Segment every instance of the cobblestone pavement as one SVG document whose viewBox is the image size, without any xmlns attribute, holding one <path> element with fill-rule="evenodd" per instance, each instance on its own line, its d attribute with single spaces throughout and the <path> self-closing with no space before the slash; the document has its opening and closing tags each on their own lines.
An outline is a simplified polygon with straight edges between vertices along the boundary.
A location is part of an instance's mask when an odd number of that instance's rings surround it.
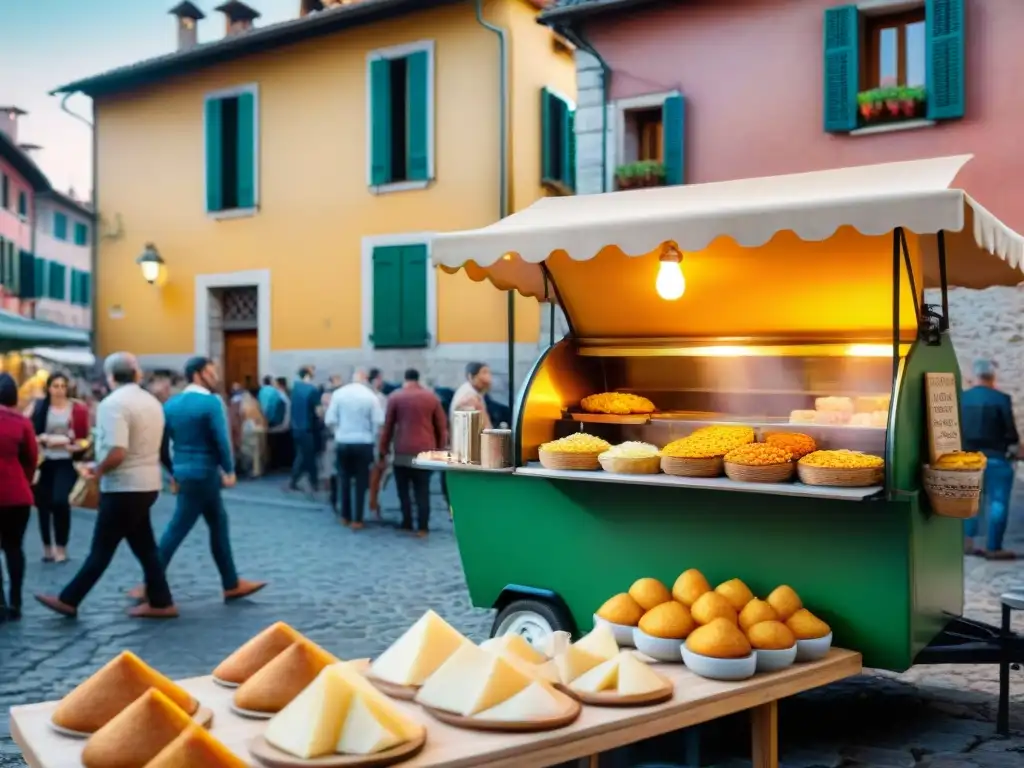
<svg viewBox="0 0 1024 768">
<path fill-rule="evenodd" d="M 441 497 L 435 496 L 434 531 L 428 540 L 409 539 L 373 522 L 359 535 L 341 528 L 323 506 L 281 490 L 281 480 L 269 479 L 240 486 L 229 493 L 233 545 L 241 574 L 271 580 L 271 585 L 254 599 L 224 606 L 202 523 L 177 554 L 168 574 L 183 617 L 171 622 L 145 622 L 127 619 L 124 591 L 136 582 L 139 569 L 125 547 L 86 603 L 77 622 L 52 616 L 31 602 L 21 623 L 0 626 L 0 768 L 25 765 L 9 736 L 6 711 L 12 705 L 60 697 L 123 648 L 131 649 L 172 678 L 206 673 L 234 648 L 274 620 L 285 620 L 343 658 L 376 655 L 427 607 L 435 608 L 472 639 L 483 639 L 490 629 L 491 613 L 470 606 L 451 528 Z M 1024 763 L 1024 672 L 1014 672 L 1013 738 L 1003 740 L 993 737 L 997 669 L 986 667 L 917 667 L 904 674 L 873 673 L 786 702 L 781 715 L 783 764 L 789 768 L 876 766 L 880 768 L 1020 768 Z M 997 624 L 1000 592 L 1024 584 L 1024 564 L 991 563 L 971 558 L 967 570 L 967 614 Z M 29 561 L 27 591 L 58 590 L 87 549 L 93 513 L 77 511 L 70 550 L 75 562 L 65 566 L 42 564 L 34 527 L 26 538 Z M 744 766 L 746 720 L 735 718 L 702 735 L 705 759 L 717 765 Z M 1018 489 L 1009 544 L 1024 552 L 1024 489 Z M 155 510 L 155 527 L 162 531 L 174 502 L 165 496 Z M 395 521 L 397 501 L 385 496 L 385 521 Z M 1016 628 L 1024 632 L 1024 616 L 1017 618 Z"/>
</svg>

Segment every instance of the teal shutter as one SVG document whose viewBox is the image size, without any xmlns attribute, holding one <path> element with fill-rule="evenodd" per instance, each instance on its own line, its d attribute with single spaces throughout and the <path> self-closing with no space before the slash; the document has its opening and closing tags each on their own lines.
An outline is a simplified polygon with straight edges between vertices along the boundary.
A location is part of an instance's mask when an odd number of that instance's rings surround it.
<svg viewBox="0 0 1024 768">
<path fill-rule="evenodd" d="M 86 224 L 78 222 L 76 222 L 74 226 L 74 241 L 77 246 L 86 246 L 88 243 L 88 228 Z"/>
<path fill-rule="evenodd" d="M 556 163 L 554 141 L 554 114 L 553 104 L 556 97 L 546 88 L 541 88 L 541 182 L 555 180 L 555 167 Z"/>
<path fill-rule="evenodd" d="M 67 226 L 68 222 L 66 215 L 59 212 L 54 212 L 54 237 L 60 240 L 67 240 L 68 238 Z"/>
<path fill-rule="evenodd" d="M 408 160 L 407 175 L 408 180 L 423 181 L 430 179 L 429 155 L 429 52 L 419 51 L 407 56 L 407 156 Z"/>
<path fill-rule="evenodd" d="M 663 147 L 663 155 L 665 174 L 665 184 L 670 185 L 680 185 L 685 183 L 685 105 L 684 98 L 680 95 L 673 95 L 665 99 L 662 109 Z"/>
<path fill-rule="evenodd" d="M 563 106 L 561 117 L 562 140 L 561 145 L 564 155 L 561 162 L 561 180 L 566 187 L 572 191 L 575 187 L 575 138 L 574 133 L 575 109 L 567 102 L 563 101 Z"/>
<path fill-rule="evenodd" d="M 20 191 L 18 195 L 18 212 L 21 217 L 28 217 L 28 197 L 24 191 Z"/>
<path fill-rule="evenodd" d="M 91 304 L 91 274 L 88 272 L 80 272 L 80 304 L 84 307 L 89 307 Z"/>
<path fill-rule="evenodd" d="M 424 347 L 429 343 L 427 299 L 428 262 L 426 245 L 411 245 L 402 247 L 400 315 L 401 333 L 401 346 L 406 347 Z"/>
<path fill-rule="evenodd" d="M 401 303 L 402 299 L 401 278 L 402 246 L 389 246 L 375 248 L 373 254 L 373 330 L 371 340 L 376 348 L 396 347 L 401 346 Z"/>
<path fill-rule="evenodd" d="M 5 254 L 5 239 L 0 236 L 0 286 L 7 288 L 9 277 Z"/>
<path fill-rule="evenodd" d="M 926 67 L 927 111 L 929 119 L 950 119 L 963 117 L 965 113 L 965 46 L 964 31 L 965 21 L 964 0 L 926 0 Z"/>
<path fill-rule="evenodd" d="M 37 298 L 41 298 L 47 296 L 48 267 L 48 263 L 46 259 L 36 257 L 34 265 L 34 273 L 33 277 L 34 287 L 34 292 Z"/>
<path fill-rule="evenodd" d="M 844 132 L 857 128 L 857 95 L 859 84 L 859 14 L 856 5 L 845 5 L 826 9 L 824 16 L 823 116 L 825 132 Z"/>
<path fill-rule="evenodd" d="M 237 188 L 238 208 L 255 208 L 256 200 L 255 171 L 256 157 L 256 148 L 255 97 L 253 93 L 243 93 L 238 96 L 237 119 Z"/>
<path fill-rule="evenodd" d="M 370 98 L 371 120 L 370 150 L 371 160 L 371 184 L 375 186 L 389 183 L 392 179 L 391 156 L 391 126 L 390 91 L 390 61 L 386 59 L 374 59 L 370 64 L 371 93 Z"/>
<path fill-rule="evenodd" d="M 24 299 L 31 299 L 41 297 L 35 290 L 34 272 L 35 268 L 35 258 L 32 253 L 25 251 L 19 251 L 19 296 Z"/>
<path fill-rule="evenodd" d="M 210 99 L 205 102 L 205 151 L 206 173 L 206 211 L 211 212 L 221 211 L 223 207 L 222 150 L 222 102 L 217 99 Z"/>
<path fill-rule="evenodd" d="M 66 296 L 66 279 L 67 275 L 65 265 L 55 262 L 50 262 L 49 267 L 49 286 L 48 297 L 55 300 L 64 300 Z"/>
<path fill-rule="evenodd" d="M 79 305 L 79 280 L 80 274 L 78 270 L 72 267 L 70 274 L 70 290 L 69 303 L 73 305 Z"/>
</svg>

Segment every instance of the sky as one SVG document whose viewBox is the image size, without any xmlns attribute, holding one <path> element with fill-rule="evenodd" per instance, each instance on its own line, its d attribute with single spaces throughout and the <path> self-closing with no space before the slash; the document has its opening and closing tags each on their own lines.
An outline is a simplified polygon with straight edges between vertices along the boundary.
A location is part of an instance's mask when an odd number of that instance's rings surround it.
<svg viewBox="0 0 1024 768">
<path fill-rule="evenodd" d="M 176 20 L 167 13 L 178 0 L 0 0 L 0 106 L 17 106 L 29 113 L 19 121 L 19 142 L 38 144 L 44 148 L 32 155 L 57 189 L 86 198 L 91 194 L 91 128 L 61 110 L 62 97 L 48 96 L 49 91 L 71 81 L 172 51 L 176 45 Z M 298 16 L 300 0 L 245 0 L 262 14 L 256 25 L 274 23 Z M 213 10 L 223 0 L 192 0 L 208 16 L 198 24 L 201 43 L 219 38 L 223 33 L 223 16 Z M 68 100 L 66 108 L 92 122 L 91 100 L 79 94 Z"/>
</svg>

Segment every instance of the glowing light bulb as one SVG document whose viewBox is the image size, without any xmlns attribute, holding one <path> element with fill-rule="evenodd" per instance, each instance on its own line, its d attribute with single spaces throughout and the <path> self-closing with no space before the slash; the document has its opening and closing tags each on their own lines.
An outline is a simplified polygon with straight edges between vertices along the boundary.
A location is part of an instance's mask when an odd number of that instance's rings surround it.
<svg viewBox="0 0 1024 768">
<path fill-rule="evenodd" d="M 655 287 L 658 294 L 662 299 L 673 301 L 682 297 L 685 291 L 686 285 L 679 257 L 663 257 L 660 263 Z"/>
<path fill-rule="evenodd" d="M 156 282 L 160 275 L 160 264 L 152 261 L 145 261 L 140 264 L 142 273 L 144 278 L 148 283 L 152 284 Z"/>
</svg>

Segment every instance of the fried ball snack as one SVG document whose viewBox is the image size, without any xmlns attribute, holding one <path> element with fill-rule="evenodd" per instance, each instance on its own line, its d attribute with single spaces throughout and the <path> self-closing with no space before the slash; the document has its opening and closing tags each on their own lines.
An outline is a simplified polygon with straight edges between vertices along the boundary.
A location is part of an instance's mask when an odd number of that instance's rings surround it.
<svg viewBox="0 0 1024 768">
<path fill-rule="evenodd" d="M 786 621 L 786 625 L 793 633 L 797 639 L 804 640 L 817 639 L 825 637 L 831 632 L 830 626 L 806 609 L 800 609 Z"/>
<path fill-rule="evenodd" d="M 708 624 L 718 618 L 724 618 L 735 624 L 739 623 L 737 613 L 731 602 L 717 592 L 711 591 L 700 596 L 690 608 L 691 614 L 697 623 L 704 625 Z"/>
<path fill-rule="evenodd" d="M 765 443 L 782 449 L 791 453 L 794 459 L 798 459 L 817 450 L 817 445 L 813 438 L 806 434 L 795 432 L 778 432 L 765 435 Z"/>
<path fill-rule="evenodd" d="M 725 598 L 736 612 L 741 611 L 750 601 L 754 599 L 754 595 L 744 582 L 737 578 L 725 582 L 716 587 L 715 592 L 719 594 Z"/>
<path fill-rule="evenodd" d="M 626 626 L 637 626 L 644 613 L 643 609 L 628 593 L 619 593 L 608 600 L 597 610 L 597 616 L 611 623 Z"/>
<path fill-rule="evenodd" d="M 710 426 L 696 430 L 688 436 L 671 442 L 662 449 L 662 455 L 677 458 L 711 458 L 724 456 L 733 449 L 754 441 L 754 432 L 752 428 L 743 426 Z"/>
<path fill-rule="evenodd" d="M 565 437 L 542 444 L 539 449 L 549 453 L 586 454 L 600 454 L 612 447 L 607 441 L 583 432 L 575 432 Z"/>
<path fill-rule="evenodd" d="M 760 650 L 784 650 L 792 648 L 796 641 L 794 633 L 782 622 L 769 620 L 755 624 L 747 630 L 747 637 L 753 648 Z"/>
<path fill-rule="evenodd" d="M 692 606 L 702 594 L 713 591 L 710 584 L 701 572 L 696 569 L 688 569 L 679 575 L 672 588 L 672 597 L 677 601 L 688 607 Z"/>
<path fill-rule="evenodd" d="M 793 460 L 793 455 L 786 449 L 766 443 L 751 443 L 733 449 L 724 455 L 724 460 L 729 463 L 750 466 L 768 466 L 788 463 Z"/>
<path fill-rule="evenodd" d="M 655 637 L 667 639 L 677 639 L 681 640 L 687 637 L 697 626 L 688 609 L 680 603 L 671 600 L 657 606 L 646 612 L 639 622 L 639 629 L 646 634 Z"/>
<path fill-rule="evenodd" d="M 884 461 L 881 457 L 849 450 L 818 450 L 801 458 L 799 463 L 806 466 L 822 468 L 847 469 L 857 469 L 880 468 L 884 466 Z"/>
<path fill-rule="evenodd" d="M 638 414 L 650 414 L 656 410 L 654 405 L 649 399 L 630 393 L 610 392 L 586 396 L 582 399 L 580 405 L 583 410 L 590 413 L 621 415 Z"/>
<path fill-rule="evenodd" d="M 739 625 L 744 631 L 748 631 L 751 627 L 759 623 L 773 621 L 779 621 L 778 613 L 774 610 L 770 604 L 765 601 L 755 598 L 747 603 L 740 612 L 739 617 Z"/>
<path fill-rule="evenodd" d="M 661 604 L 669 601 L 673 598 L 667 587 L 658 580 L 653 578 L 641 578 L 634 582 L 629 591 L 629 595 L 644 611 L 648 611 Z"/>
<path fill-rule="evenodd" d="M 933 465 L 933 469 L 961 471 L 975 471 L 984 469 L 987 463 L 987 458 L 983 453 L 975 452 L 955 451 L 957 452 L 946 453 L 939 456 Z"/>
<path fill-rule="evenodd" d="M 778 616 L 779 620 L 785 622 L 795 613 L 803 607 L 801 599 L 793 589 L 787 585 L 780 585 L 767 597 L 766 601 L 774 610 Z"/>
<path fill-rule="evenodd" d="M 714 658 L 729 659 L 743 658 L 750 655 L 752 648 L 750 642 L 734 623 L 724 618 L 718 618 L 706 625 L 697 628 L 689 636 L 686 641 L 686 648 L 694 653 Z"/>
</svg>

